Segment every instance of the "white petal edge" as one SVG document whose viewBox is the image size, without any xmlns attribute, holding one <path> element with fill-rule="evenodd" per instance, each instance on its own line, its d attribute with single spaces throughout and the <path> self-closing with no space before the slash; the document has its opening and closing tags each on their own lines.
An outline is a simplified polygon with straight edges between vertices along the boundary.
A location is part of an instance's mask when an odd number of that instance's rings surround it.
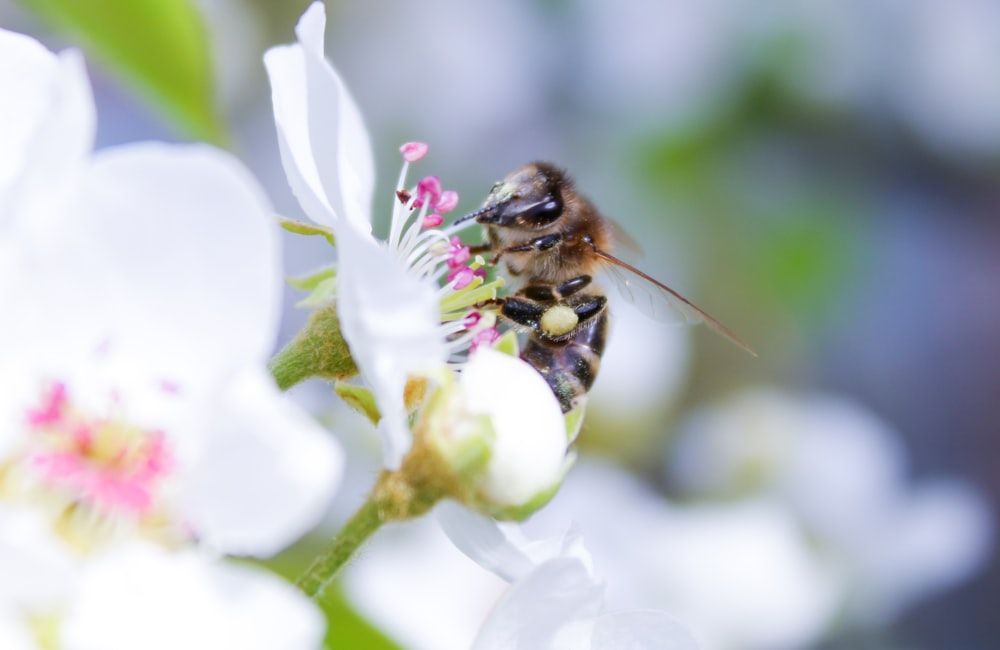
<svg viewBox="0 0 1000 650">
<path fill-rule="evenodd" d="M 73 604 L 61 624 L 61 647 L 67 650 L 155 650 L 239 648 L 243 650 L 313 650 L 320 647 L 324 629 L 323 617 L 317 608 L 291 585 L 264 571 L 245 565 L 234 565 L 211 560 L 194 552 L 169 553 L 151 545 L 134 544 L 97 557 L 88 566 Z"/>
<path fill-rule="evenodd" d="M 371 205 L 374 186 L 374 163 L 369 137 L 357 105 L 332 65 L 325 59 L 323 41 L 325 26 L 325 8 L 321 2 L 315 2 L 304 13 L 297 26 L 298 44 L 273 48 L 266 53 L 264 59 L 272 89 L 272 97 L 281 156 L 289 183 L 307 215 L 321 224 L 337 227 L 338 220 L 348 221 L 361 232 L 370 233 Z"/>
<path fill-rule="evenodd" d="M 495 520 L 474 512 L 453 501 L 445 501 L 434 509 L 441 527 L 455 546 L 479 565 L 509 582 L 513 582 L 527 575 L 537 566 L 534 560 L 509 540 Z"/>
<path fill-rule="evenodd" d="M 594 619 L 600 611 L 603 601 L 603 587 L 593 582 L 586 567 L 575 558 L 556 558 L 541 565 L 530 574 L 513 585 L 501 599 L 479 632 L 473 645 L 473 650 L 533 650 L 539 648 L 566 649 L 587 648 L 593 632 Z"/>
<path fill-rule="evenodd" d="M 342 477 L 345 459 L 341 447 L 331 435 L 278 390 L 270 377 L 260 370 L 250 370 L 241 375 L 226 394 L 220 395 L 207 437 L 197 463 L 185 480 L 181 501 L 184 513 L 203 543 L 229 554 L 267 557 L 283 549 L 315 526 L 326 513 Z"/>
</svg>

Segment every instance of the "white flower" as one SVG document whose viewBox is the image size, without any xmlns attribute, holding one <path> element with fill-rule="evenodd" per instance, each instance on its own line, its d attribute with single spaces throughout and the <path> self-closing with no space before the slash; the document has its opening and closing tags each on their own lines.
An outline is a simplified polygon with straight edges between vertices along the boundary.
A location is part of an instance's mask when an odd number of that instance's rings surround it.
<svg viewBox="0 0 1000 650">
<path fill-rule="evenodd" d="M 807 648 L 821 638 L 839 612 L 843 587 L 839 574 L 811 546 L 789 513 L 770 500 L 746 500 L 728 504 L 704 506 L 674 506 L 645 482 L 611 465 L 582 459 L 552 502 L 524 526 L 537 536 L 561 529 L 566 518 L 577 522 L 602 576 L 607 580 L 607 601 L 612 608 L 662 608 L 684 623 L 704 648 Z"/>
<path fill-rule="evenodd" d="M 682 427 L 676 451 L 671 457 L 671 476 L 692 493 L 704 496 L 743 492 L 776 500 L 792 512 L 813 540 L 829 557 L 835 558 L 847 584 L 853 585 L 846 599 L 846 612 L 856 624 L 886 623 L 912 602 L 964 580 L 980 566 L 989 552 L 993 523 L 981 496 L 960 481 L 939 479 L 911 485 L 906 476 L 906 460 L 899 438 L 884 422 L 847 400 L 823 395 L 799 396 L 777 390 L 748 390 L 695 414 Z"/>
<path fill-rule="evenodd" d="M 320 610 L 304 605 L 305 597 L 291 585 L 254 567 L 219 563 L 191 550 L 171 553 L 152 545 L 136 544 L 99 556 L 85 567 L 77 589 L 77 596 L 62 621 L 60 633 L 64 650 L 111 650 L 199 648 L 234 648 L 253 650 L 320 647 L 324 626 Z"/>
<path fill-rule="evenodd" d="M 329 435 L 283 398 L 265 369 L 276 330 L 280 293 L 278 248 L 268 203 L 250 173 L 230 155 L 208 147 L 138 144 L 92 153 L 94 108 L 82 60 L 76 50 L 53 55 L 27 37 L 0 30 L 0 55 L 4 96 L 0 127 L 0 343 L 0 504 L 13 515 L 0 521 L 0 563 L 14 563 L 41 579 L 38 585 L 16 572 L 12 594 L 0 595 L 0 606 L 44 615 L 92 604 L 77 600 L 72 589 L 113 579 L 94 559 L 117 563 L 116 552 L 141 538 L 162 544 L 167 564 L 198 551 L 169 551 L 202 547 L 211 553 L 268 556 L 292 542 L 319 521 L 336 486 L 343 464 L 341 452 Z M 274 593 L 271 577 L 256 573 L 252 581 L 307 619 L 316 614 L 302 596 Z M 131 575 L 139 582 L 156 579 L 152 570 Z M 171 612 L 156 609 L 160 622 L 168 626 Z M 100 642 L 66 647 L 111 647 Z M 322 625 L 309 634 L 315 647 Z"/>
<path fill-rule="evenodd" d="M 451 228 L 439 229 L 441 214 L 455 207 L 457 195 L 443 190 L 435 177 L 426 177 L 411 191 L 404 186 L 409 163 L 420 158 L 427 148 L 414 142 L 403 146 L 404 164 L 397 189 L 388 241 L 380 242 L 371 234 L 371 207 L 374 175 L 370 142 L 358 108 L 332 66 L 324 58 L 323 39 L 325 16 L 323 4 L 315 1 L 304 14 L 296 27 L 299 43 L 270 49 L 264 57 L 271 84 L 280 153 L 289 183 L 305 213 L 316 223 L 333 228 L 339 257 L 337 277 L 337 307 L 343 333 L 363 378 L 373 388 L 381 415 L 384 466 L 396 470 L 412 443 L 403 391 L 409 376 L 436 374 L 458 352 L 463 352 L 484 337 L 491 340 L 492 322 L 466 314 L 473 304 L 494 296 L 495 283 L 483 285 L 480 260 L 472 259 Z"/>
<path fill-rule="evenodd" d="M 439 521 L 454 543 L 470 557 L 512 584 L 481 629 L 472 647 L 477 650 L 552 648 L 607 650 L 624 647 L 672 650 L 697 648 L 697 644 L 685 630 L 662 611 L 604 612 L 604 586 L 593 578 L 591 560 L 578 533 L 571 528 L 563 537 L 528 543 L 514 530 L 506 534 L 493 521 L 453 504 L 445 503 L 438 508 Z"/>
</svg>

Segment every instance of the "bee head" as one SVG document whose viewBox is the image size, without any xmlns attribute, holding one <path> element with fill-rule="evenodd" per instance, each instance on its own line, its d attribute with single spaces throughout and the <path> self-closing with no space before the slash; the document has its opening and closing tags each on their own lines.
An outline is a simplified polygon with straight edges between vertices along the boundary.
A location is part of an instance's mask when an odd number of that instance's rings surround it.
<svg viewBox="0 0 1000 650">
<path fill-rule="evenodd" d="M 568 182 L 563 172 L 550 163 L 534 162 L 519 168 L 494 185 L 480 209 L 458 219 L 455 224 L 474 218 L 481 224 L 527 230 L 537 230 L 549 226 L 561 217 L 564 211 L 562 188 Z"/>
</svg>

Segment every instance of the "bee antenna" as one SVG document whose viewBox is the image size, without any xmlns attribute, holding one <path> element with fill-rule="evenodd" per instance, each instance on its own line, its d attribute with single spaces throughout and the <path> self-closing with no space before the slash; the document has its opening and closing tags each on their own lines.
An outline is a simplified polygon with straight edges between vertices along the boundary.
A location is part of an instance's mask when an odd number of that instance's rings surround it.
<svg viewBox="0 0 1000 650">
<path fill-rule="evenodd" d="M 490 205 L 492 206 L 487 206 L 480 209 L 471 213 L 465 215 L 454 221 L 452 225 L 456 225 L 472 219 L 474 219 L 494 209 L 496 206 Z"/>
</svg>

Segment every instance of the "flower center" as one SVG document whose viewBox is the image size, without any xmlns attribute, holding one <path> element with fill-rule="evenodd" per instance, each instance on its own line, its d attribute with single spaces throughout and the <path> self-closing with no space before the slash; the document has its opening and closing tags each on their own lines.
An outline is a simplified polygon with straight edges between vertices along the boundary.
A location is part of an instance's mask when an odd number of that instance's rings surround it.
<svg viewBox="0 0 1000 650">
<path fill-rule="evenodd" d="M 388 244 L 415 275 L 444 284 L 439 292 L 443 335 L 448 342 L 452 361 L 461 363 L 470 352 L 480 345 L 488 345 L 497 339 L 496 318 L 479 318 L 479 307 L 496 299 L 498 288 L 504 284 L 502 279 L 486 282 L 486 261 L 480 256 L 475 256 L 456 234 L 471 223 L 456 227 L 441 227 L 444 221 L 441 215 L 450 212 L 458 205 L 457 192 L 444 190 L 437 176 L 426 176 L 411 189 L 405 186 L 409 164 L 416 162 L 427 153 L 428 147 L 421 143 L 406 143 L 400 150 L 405 161 L 398 182 Z"/>
<path fill-rule="evenodd" d="M 74 504 L 84 504 L 103 514 L 147 515 L 155 507 L 157 492 L 174 465 L 173 458 L 162 432 L 138 426 L 112 412 L 109 416 L 96 416 L 79 410 L 71 403 L 65 384 L 56 382 L 43 391 L 37 406 L 26 411 L 25 421 L 30 435 L 26 457 L 28 470 L 51 489 Z"/>
</svg>

